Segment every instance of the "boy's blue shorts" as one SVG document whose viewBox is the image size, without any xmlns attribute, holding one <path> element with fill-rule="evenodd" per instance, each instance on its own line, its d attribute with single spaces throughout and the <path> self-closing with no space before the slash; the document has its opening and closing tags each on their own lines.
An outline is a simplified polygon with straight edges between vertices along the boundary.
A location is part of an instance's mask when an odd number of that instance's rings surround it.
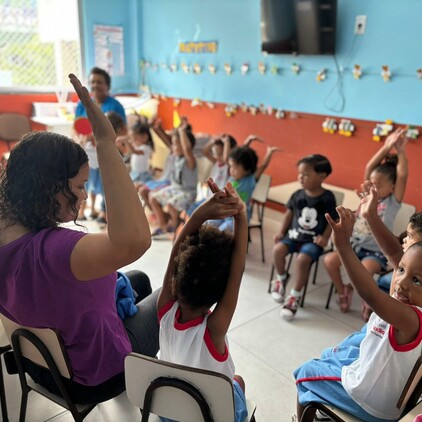
<svg viewBox="0 0 422 422">
<path fill-rule="evenodd" d="M 286 245 L 290 254 L 296 252 L 305 254 L 311 257 L 312 261 L 316 261 L 323 252 L 323 248 L 314 243 L 310 242 L 305 243 L 296 241 L 286 237 L 282 239 L 281 238 L 280 242 Z"/>
</svg>

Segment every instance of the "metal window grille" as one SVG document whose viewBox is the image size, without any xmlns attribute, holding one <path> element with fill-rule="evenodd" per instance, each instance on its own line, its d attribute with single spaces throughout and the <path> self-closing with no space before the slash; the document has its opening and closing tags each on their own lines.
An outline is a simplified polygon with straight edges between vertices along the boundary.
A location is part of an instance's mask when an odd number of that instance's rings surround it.
<svg viewBox="0 0 422 422">
<path fill-rule="evenodd" d="M 70 72 L 80 75 L 82 73 L 78 15 L 77 10 L 77 0 L 0 0 L 0 87 L 4 89 L 8 87 L 38 90 L 56 89 L 68 85 L 67 76 Z"/>
</svg>

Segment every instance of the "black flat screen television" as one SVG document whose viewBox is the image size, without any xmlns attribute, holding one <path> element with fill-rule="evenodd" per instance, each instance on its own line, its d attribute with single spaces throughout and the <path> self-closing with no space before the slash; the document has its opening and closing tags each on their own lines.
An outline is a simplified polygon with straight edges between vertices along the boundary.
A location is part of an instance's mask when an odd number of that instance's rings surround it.
<svg viewBox="0 0 422 422">
<path fill-rule="evenodd" d="M 262 51 L 272 54 L 294 54 L 327 55 L 334 54 L 335 50 L 336 22 L 336 6 L 337 0 L 261 0 L 261 29 Z"/>
</svg>

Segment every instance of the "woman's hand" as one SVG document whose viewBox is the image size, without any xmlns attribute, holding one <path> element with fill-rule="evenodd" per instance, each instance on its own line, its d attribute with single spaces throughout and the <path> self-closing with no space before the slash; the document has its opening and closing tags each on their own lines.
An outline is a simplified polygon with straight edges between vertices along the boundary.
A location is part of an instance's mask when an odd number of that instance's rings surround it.
<svg viewBox="0 0 422 422">
<path fill-rule="evenodd" d="M 110 122 L 103 112 L 92 100 L 87 88 L 83 86 L 77 77 L 73 74 L 69 74 L 69 78 L 80 100 L 84 106 L 93 131 L 96 142 L 109 141 L 115 142 L 116 135 Z"/>
</svg>

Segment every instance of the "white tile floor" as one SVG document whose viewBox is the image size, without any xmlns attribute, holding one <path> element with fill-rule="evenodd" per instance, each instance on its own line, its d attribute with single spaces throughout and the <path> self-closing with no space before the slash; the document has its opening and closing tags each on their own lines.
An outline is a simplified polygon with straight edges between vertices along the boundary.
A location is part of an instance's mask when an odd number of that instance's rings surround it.
<svg viewBox="0 0 422 422">
<path fill-rule="evenodd" d="M 316 285 L 309 284 L 305 307 L 300 309 L 295 319 L 291 322 L 286 322 L 279 317 L 280 305 L 272 301 L 267 291 L 271 267 L 271 253 L 274 233 L 278 230 L 283 214 L 268 211 L 265 222 L 265 246 L 267 262 L 261 263 L 259 234 L 257 230 L 253 232 L 237 309 L 229 332 L 230 348 L 236 367 L 236 372 L 242 375 L 246 382 L 247 396 L 257 403 L 256 419 L 260 422 L 290 422 L 292 415 L 295 411 L 296 392 L 292 371 L 304 361 L 318 356 L 323 348 L 333 345 L 363 325 L 359 311 L 359 299 L 354 297 L 351 313 L 341 314 L 333 300 L 329 311 L 324 308 L 330 285 L 324 267 L 320 265 Z M 157 241 L 143 257 L 126 269 L 137 268 L 146 272 L 149 276 L 154 289 L 160 287 L 171 247 L 171 241 Z M 140 420 L 139 411 L 131 405 L 124 393 L 118 397 L 95 408 L 85 420 L 89 422 L 100 421 L 106 422 L 117 421 L 131 422 Z M 70 413 L 48 401 L 35 393 L 31 393 L 28 404 L 27 421 L 50 421 L 65 422 L 73 420 Z M 17 376 L 5 375 L 6 391 L 10 421 L 18 421 L 20 398 L 20 389 Z M 87 226 L 92 230 L 97 230 L 96 223 L 87 222 Z"/>
</svg>

